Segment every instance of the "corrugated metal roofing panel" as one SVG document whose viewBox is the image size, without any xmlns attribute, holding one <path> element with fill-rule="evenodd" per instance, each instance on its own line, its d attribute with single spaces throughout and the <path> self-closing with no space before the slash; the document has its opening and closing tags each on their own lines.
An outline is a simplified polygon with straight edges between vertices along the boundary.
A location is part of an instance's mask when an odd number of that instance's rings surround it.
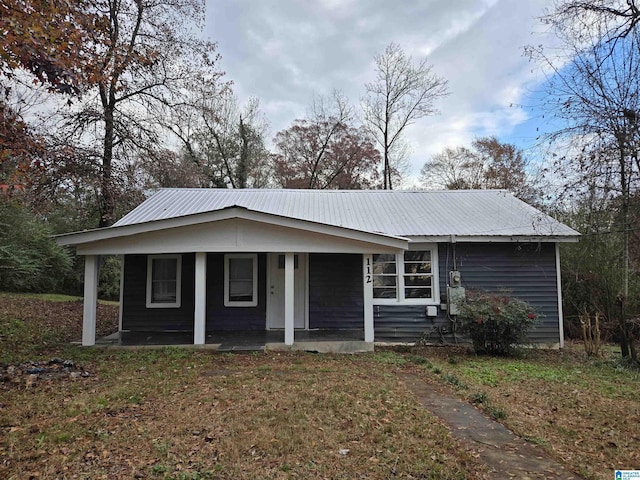
<svg viewBox="0 0 640 480">
<path fill-rule="evenodd" d="M 499 190 L 417 191 L 352 190 L 348 191 L 293 190 L 171 189 L 161 189 L 113 226 L 121 226 L 191 215 L 234 207 L 240 207 L 260 212 L 370 232 L 375 232 L 401 236 L 577 236 L 577 232 L 518 199 L 508 192 Z"/>
</svg>

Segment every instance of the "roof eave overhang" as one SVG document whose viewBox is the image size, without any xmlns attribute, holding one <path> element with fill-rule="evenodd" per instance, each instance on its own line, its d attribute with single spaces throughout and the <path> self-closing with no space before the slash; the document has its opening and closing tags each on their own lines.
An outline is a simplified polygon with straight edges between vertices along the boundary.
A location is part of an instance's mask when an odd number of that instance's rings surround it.
<svg viewBox="0 0 640 480">
<path fill-rule="evenodd" d="M 446 235 L 424 236 L 407 236 L 411 243 L 540 243 L 538 242 L 565 243 L 578 242 L 580 238 L 579 234 L 573 235 L 481 235 Z"/>
<path fill-rule="evenodd" d="M 409 239 L 403 237 L 377 232 L 369 232 L 350 228 L 319 223 L 301 219 L 288 217 L 250 210 L 243 207 L 230 207 L 220 210 L 135 224 L 109 227 L 59 235 L 54 237 L 57 244 L 63 246 L 72 246 L 81 249 L 83 245 L 158 231 L 233 219 L 241 219 L 318 233 L 326 234 L 380 245 L 382 247 L 403 250 L 408 249 Z"/>
</svg>

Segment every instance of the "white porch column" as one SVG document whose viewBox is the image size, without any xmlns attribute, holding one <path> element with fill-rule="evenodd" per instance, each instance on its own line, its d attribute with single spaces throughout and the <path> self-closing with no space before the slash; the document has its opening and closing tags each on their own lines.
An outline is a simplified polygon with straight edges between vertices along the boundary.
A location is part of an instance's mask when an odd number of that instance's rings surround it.
<svg viewBox="0 0 640 480">
<path fill-rule="evenodd" d="M 373 307 L 373 295 L 372 254 L 363 254 L 363 293 L 364 315 L 364 342 L 374 342 L 374 330 Z"/>
<path fill-rule="evenodd" d="M 207 254 L 203 252 L 197 252 L 195 256 L 195 297 L 194 320 L 194 344 L 200 345 L 205 344 L 206 334 L 206 266 Z"/>
<path fill-rule="evenodd" d="M 284 289 L 284 305 L 285 327 L 285 345 L 293 345 L 294 341 L 294 258 L 294 253 L 290 252 L 285 254 Z"/>
<path fill-rule="evenodd" d="M 125 266 L 125 255 L 120 255 L 121 268 L 120 275 L 120 283 L 119 288 L 120 286 L 119 299 L 119 327 L 118 329 L 121 333 L 123 324 L 123 315 L 124 293 Z"/>
<path fill-rule="evenodd" d="M 83 316 L 82 346 L 91 346 L 95 345 L 96 329 L 96 315 L 97 299 L 98 283 L 99 257 L 95 255 L 86 255 L 85 260 L 84 291 Z"/>
</svg>

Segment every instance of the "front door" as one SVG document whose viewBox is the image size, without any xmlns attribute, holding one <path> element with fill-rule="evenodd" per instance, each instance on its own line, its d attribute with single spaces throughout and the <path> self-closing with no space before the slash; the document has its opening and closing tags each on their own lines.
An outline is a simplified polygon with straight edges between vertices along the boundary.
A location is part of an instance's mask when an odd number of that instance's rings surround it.
<svg viewBox="0 0 640 480">
<path fill-rule="evenodd" d="M 270 253 L 269 259 L 268 297 L 267 314 L 267 328 L 272 329 L 285 329 L 285 324 L 284 313 L 285 309 L 284 298 L 284 272 L 285 254 Z M 307 255 L 302 254 L 295 254 L 294 261 L 294 326 L 297 330 L 306 328 L 307 295 L 306 282 L 306 275 Z"/>
</svg>

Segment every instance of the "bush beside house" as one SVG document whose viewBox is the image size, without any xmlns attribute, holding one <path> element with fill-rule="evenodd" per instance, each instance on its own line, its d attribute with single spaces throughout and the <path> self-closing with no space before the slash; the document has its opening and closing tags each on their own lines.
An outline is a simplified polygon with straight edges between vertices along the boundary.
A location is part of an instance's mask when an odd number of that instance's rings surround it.
<svg viewBox="0 0 640 480">
<path fill-rule="evenodd" d="M 521 345 L 527 342 L 527 334 L 536 321 L 538 316 L 532 307 L 526 302 L 505 293 L 477 292 L 470 292 L 461 307 L 458 317 L 461 331 L 470 336 L 474 349 L 478 354 L 501 355 L 510 355 Z"/>
</svg>

